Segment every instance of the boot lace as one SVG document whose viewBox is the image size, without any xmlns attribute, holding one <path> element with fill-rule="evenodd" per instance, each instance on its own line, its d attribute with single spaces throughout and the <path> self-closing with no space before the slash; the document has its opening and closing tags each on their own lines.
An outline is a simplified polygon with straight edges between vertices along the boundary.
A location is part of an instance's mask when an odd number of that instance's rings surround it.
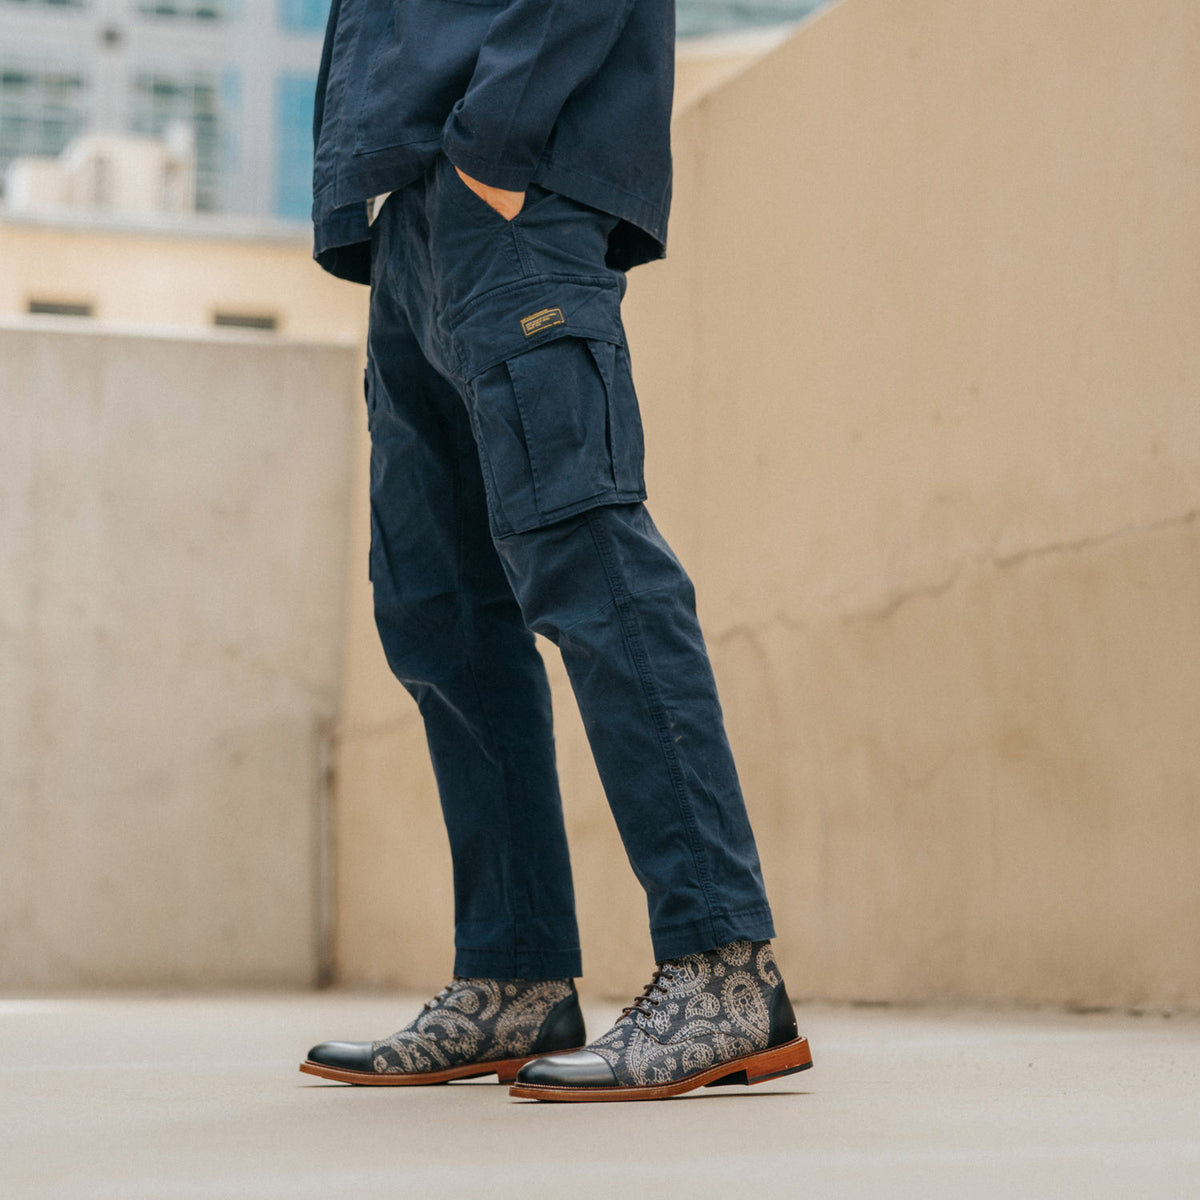
<svg viewBox="0 0 1200 1200">
<path fill-rule="evenodd" d="M 434 997 L 425 1003 L 423 1008 L 423 1012 L 427 1012 L 442 1005 L 449 996 L 459 988 L 460 978 L 456 976 L 452 978 L 452 982 L 444 988 Z"/>
<path fill-rule="evenodd" d="M 651 980 L 644 989 L 642 994 L 630 1005 L 622 1009 L 621 1020 L 633 1013 L 650 1015 L 653 1009 L 659 1007 L 664 999 L 669 993 L 669 986 L 673 981 L 678 968 L 673 964 L 665 962 L 658 964 Z"/>
</svg>

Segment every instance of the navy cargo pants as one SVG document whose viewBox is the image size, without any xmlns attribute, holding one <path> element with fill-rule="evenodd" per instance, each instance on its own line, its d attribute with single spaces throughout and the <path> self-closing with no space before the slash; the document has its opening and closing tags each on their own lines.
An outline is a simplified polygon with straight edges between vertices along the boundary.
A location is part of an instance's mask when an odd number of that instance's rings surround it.
<svg viewBox="0 0 1200 1200">
<path fill-rule="evenodd" d="M 519 217 L 509 223 L 470 190 L 442 155 L 422 179 L 388 197 L 373 228 L 367 403 L 371 442 L 371 571 L 377 624 L 390 667 L 419 703 L 451 845 L 455 889 L 456 975 L 502 978 L 568 977 L 582 973 L 572 885 L 556 771 L 548 684 L 531 630 L 557 643 L 568 672 L 600 775 L 633 870 L 646 891 L 654 953 L 660 959 L 774 934 L 760 869 L 687 576 L 643 506 L 642 433 L 619 311 L 625 276 L 603 265 L 613 218 L 534 186 Z"/>
</svg>

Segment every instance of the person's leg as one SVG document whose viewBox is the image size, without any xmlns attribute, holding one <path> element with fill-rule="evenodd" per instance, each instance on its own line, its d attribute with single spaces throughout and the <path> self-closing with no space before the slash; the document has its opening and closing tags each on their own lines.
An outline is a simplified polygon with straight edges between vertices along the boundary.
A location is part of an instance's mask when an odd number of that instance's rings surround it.
<svg viewBox="0 0 1200 1200">
<path fill-rule="evenodd" d="M 769 945 L 774 928 L 687 575 L 643 508 L 641 429 L 619 314 L 623 279 L 603 265 L 610 218 L 534 188 L 521 215 L 507 223 L 458 182 L 444 163 L 426 197 L 432 313 L 428 340 L 463 394 L 479 451 L 495 544 L 527 624 L 560 645 L 600 773 L 631 863 L 646 892 L 658 969 L 646 991 L 608 1033 L 577 1054 L 539 1058 L 520 1071 L 513 1095 L 556 1100 L 654 1098 L 717 1082 L 759 1082 L 812 1065 Z"/>
<path fill-rule="evenodd" d="M 447 162 L 432 173 L 421 212 L 428 261 L 412 260 L 405 280 L 424 277 L 426 289 L 408 300 L 410 314 L 437 313 L 423 337 L 463 395 L 478 448 L 495 544 L 527 625 L 560 645 L 599 771 L 634 871 L 646 890 L 655 952 L 660 958 L 774 934 L 757 856 L 687 575 L 644 509 L 642 429 L 619 310 L 625 277 L 604 264 L 612 218 L 543 189 L 530 189 L 523 213 L 508 223 L 463 185 Z"/>
<path fill-rule="evenodd" d="M 530 1057 L 580 1046 L 586 1037 L 573 979 L 581 971 L 571 876 L 555 765 L 549 689 L 544 668 L 491 540 L 479 461 L 466 411 L 457 392 L 427 359 L 393 284 L 408 278 L 420 263 L 404 263 L 404 244 L 420 223 L 421 189 L 417 186 L 392 198 L 376 231 L 368 350 L 367 403 L 370 436 L 371 574 L 378 629 L 390 667 L 417 701 L 424 723 L 451 849 L 455 902 L 455 979 L 412 1020 L 388 1038 L 364 1042 L 324 1041 L 310 1050 L 301 1071 L 351 1084 L 416 1085 L 490 1074 L 507 1083 Z"/>
<path fill-rule="evenodd" d="M 632 866 L 646 892 L 655 957 L 660 960 L 717 947 L 740 938 L 756 941 L 771 938 L 773 930 L 754 840 L 726 735 L 716 688 L 696 613 L 692 584 L 642 504 L 596 508 L 548 527 L 502 537 L 496 542 L 528 624 L 558 644 L 570 677 L 601 778 Z"/>
<path fill-rule="evenodd" d="M 371 456 L 371 573 L 377 624 L 390 667 L 420 705 L 450 843 L 455 878 L 456 975 L 502 979 L 561 979 L 581 973 L 568 854 L 555 766 L 549 690 L 542 662 L 491 542 L 477 454 L 465 411 L 456 392 L 427 361 L 382 272 L 372 294 L 367 385 Z"/>
</svg>

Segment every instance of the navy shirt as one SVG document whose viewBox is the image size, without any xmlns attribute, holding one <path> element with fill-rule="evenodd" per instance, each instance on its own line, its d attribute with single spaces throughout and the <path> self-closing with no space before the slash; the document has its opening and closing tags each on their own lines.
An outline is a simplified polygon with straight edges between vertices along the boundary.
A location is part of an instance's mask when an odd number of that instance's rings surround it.
<svg viewBox="0 0 1200 1200">
<path fill-rule="evenodd" d="M 623 269 L 663 255 L 671 188 L 669 129 L 674 63 L 674 0 L 332 0 L 318 84 L 314 120 L 314 192 L 315 258 L 334 275 L 369 283 L 367 199 L 400 188 L 423 174 L 440 152 L 473 178 L 495 187 L 521 192 L 532 182 L 621 218 L 609 242 L 609 264 Z"/>
</svg>

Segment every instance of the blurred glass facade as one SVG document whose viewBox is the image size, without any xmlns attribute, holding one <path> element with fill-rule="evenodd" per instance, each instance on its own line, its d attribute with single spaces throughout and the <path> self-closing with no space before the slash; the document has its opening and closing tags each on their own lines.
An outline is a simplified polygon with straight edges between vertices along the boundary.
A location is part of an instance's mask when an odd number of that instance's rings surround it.
<svg viewBox="0 0 1200 1200">
<path fill-rule="evenodd" d="M 134 75 L 128 100 L 128 131 L 137 134 L 161 138 L 174 122 L 183 121 L 192 129 L 195 141 L 196 161 L 196 207 L 200 212 L 219 210 L 222 175 L 221 147 L 219 137 L 222 115 L 217 74 L 213 71 L 195 71 L 140 70 Z"/>
<path fill-rule="evenodd" d="M 314 32 L 323 33 L 329 8 L 329 0 L 279 0 L 279 11 L 280 21 L 284 29 L 300 32 Z"/>
<path fill-rule="evenodd" d="M 95 132 L 160 137 L 181 120 L 192 130 L 196 153 L 196 206 L 199 211 L 282 220 L 307 220 L 310 194 L 312 102 L 329 0 L 0 0 L 0 173 L 16 156 L 57 156 L 78 133 Z"/>
<path fill-rule="evenodd" d="M 314 103 L 314 78 L 308 74 L 284 74 L 277 79 L 275 124 L 277 132 L 274 213 L 285 219 L 305 220 L 309 217 L 311 208 L 312 130 Z"/>
<path fill-rule="evenodd" d="M 194 131 L 197 160 L 197 206 L 198 210 L 302 222 L 309 212 L 313 91 L 330 0 L 0 0 L 0 174 L 15 156 L 57 154 L 81 132 L 115 132 L 159 136 L 174 122 L 184 120 Z M 678 31 L 681 37 L 723 33 L 799 20 L 830 0 L 677 0 Z"/>
<path fill-rule="evenodd" d="M 51 58 L 5 56 L 0 64 L 0 168 L 18 155 L 56 154 L 87 125 L 89 91 L 87 74 L 82 67 L 56 62 Z"/>
<path fill-rule="evenodd" d="M 796 22 L 828 4 L 832 0 L 677 0 L 677 33 L 680 38 L 735 32 L 747 29 Z"/>
</svg>

